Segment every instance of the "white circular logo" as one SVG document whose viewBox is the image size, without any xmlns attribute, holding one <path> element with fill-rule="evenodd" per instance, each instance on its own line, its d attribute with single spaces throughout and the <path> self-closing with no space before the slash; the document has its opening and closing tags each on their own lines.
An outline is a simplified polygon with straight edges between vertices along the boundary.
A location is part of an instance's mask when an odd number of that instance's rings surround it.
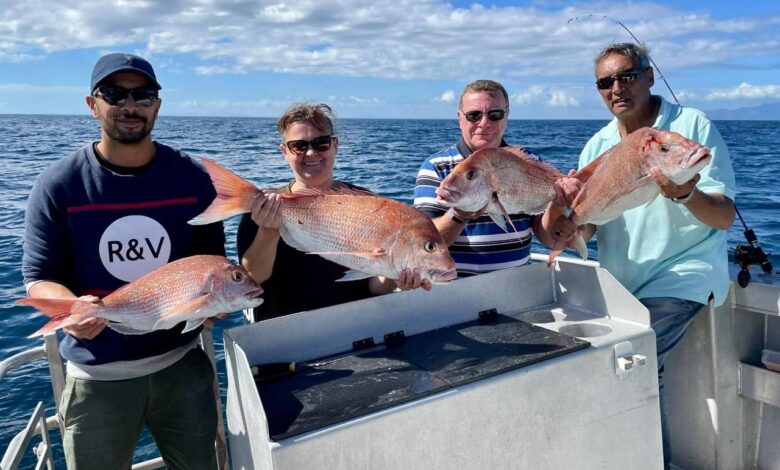
<svg viewBox="0 0 780 470">
<path fill-rule="evenodd" d="M 106 229 L 101 238 L 99 248 L 100 257 L 104 266 L 113 276 L 126 282 L 130 282 L 166 264 L 170 257 L 171 247 L 169 235 L 162 225 L 154 219 L 144 216 L 133 215 L 121 218 L 115 221 Z"/>
</svg>

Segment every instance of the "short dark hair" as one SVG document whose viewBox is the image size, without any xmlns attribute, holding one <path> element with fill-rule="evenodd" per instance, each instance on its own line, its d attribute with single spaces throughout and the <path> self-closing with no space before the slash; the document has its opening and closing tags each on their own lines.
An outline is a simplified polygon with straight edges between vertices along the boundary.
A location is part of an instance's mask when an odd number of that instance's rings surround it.
<svg viewBox="0 0 780 470">
<path fill-rule="evenodd" d="M 643 44 L 627 43 L 612 43 L 604 47 L 600 53 L 596 57 L 594 61 L 594 72 L 602 60 L 610 54 L 620 54 L 630 59 L 635 68 L 647 68 L 651 65 L 648 47 Z"/>
<path fill-rule="evenodd" d="M 505 88 L 498 82 L 491 80 L 476 80 L 466 85 L 461 94 L 459 101 L 459 108 L 462 104 L 462 99 L 465 94 L 473 92 L 485 92 L 492 96 L 498 96 L 499 92 L 503 96 L 507 104 L 507 108 L 509 105 L 509 97 Z"/>
<path fill-rule="evenodd" d="M 323 103 L 316 104 L 308 103 L 296 103 L 289 107 L 279 119 L 277 123 L 277 128 L 282 136 L 294 123 L 304 122 L 309 123 L 319 130 L 325 132 L 332 134 L 334 133 L 334 126 L 335 114 L 331 107 Z"/>
</svg>

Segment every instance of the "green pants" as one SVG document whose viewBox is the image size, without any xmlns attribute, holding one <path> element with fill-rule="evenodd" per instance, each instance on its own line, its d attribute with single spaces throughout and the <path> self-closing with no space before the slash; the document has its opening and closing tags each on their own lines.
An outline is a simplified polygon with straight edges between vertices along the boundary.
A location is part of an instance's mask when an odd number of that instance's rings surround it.
<svg viewBox="0 0 780 470">
<path fill-rule="evenodd" d="M 70 470 L 93 469 L 129 469 L 142 426 L 146 426 L 152 435 L 168 469 L 216 469 L 215 444 L 217 423 L 216 406 L 213 391 L 214 372 L 208 357 L 200 348 L 195 348 L 176 363 L 154 374 L 133 379 L 117 381 L 101 381 L 67 378 L 59 413 L 65 428 L 63 442 L 67 465 Z"/>
</svg>

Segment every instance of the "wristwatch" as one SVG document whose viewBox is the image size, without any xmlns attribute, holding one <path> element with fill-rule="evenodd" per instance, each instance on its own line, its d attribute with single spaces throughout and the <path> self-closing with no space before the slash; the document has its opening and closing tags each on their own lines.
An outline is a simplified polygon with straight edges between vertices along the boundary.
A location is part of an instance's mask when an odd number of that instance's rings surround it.
<svg viewBox="0 0 780 470">
<path fill-rule="evenodd" d="M 466 220 L 458 216 L 456 212 L 454 207 L 450 207 L 447 213 L 450 219 L 457 223 L 462 224 L 466 224 L 467 222 Z"/>
<path fill-rule="evenodd" d="M 677 198 L 671 198 L 672 201 L 678 204 L 680 204 L 684 205 L 690 202 L 694 196 L 697 191 L 697 187 L 694 187 L 691 191 L 691 192 L 684 196 Z"/>
</svg>

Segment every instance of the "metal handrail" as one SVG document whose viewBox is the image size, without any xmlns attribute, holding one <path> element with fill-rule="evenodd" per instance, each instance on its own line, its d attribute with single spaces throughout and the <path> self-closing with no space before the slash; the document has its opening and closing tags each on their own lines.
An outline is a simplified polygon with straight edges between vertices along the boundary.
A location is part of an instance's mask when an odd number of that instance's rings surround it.
<svg viewBox="0 0 780 470">
<path fill-rule="evenodd" d="M 54 466 L 51 449 L 48 438 L 48 430 L 59 427 L 61 437 L 65 432 L 57 415 L 45 417 L 43 403 L 40 401 L 27 427 L 13 438 L 3 457 L 0 470 L 11 470 L 17 468 L 22 457 L 21 451 L 28 447 L 33 434 L 40 433 L 45 441 L 34 450 L 39 459 L 36 468 L 41 468 L 42 463 L 41 456 L 43 454 L 48 457 L 47 466 L 49 470 L 53 470 Z M 44 335 L 44 344 L 18 353 L 0 362 L 0 380 L 12 370 L 43 358 L 47 358 L 55 405 L 58 411 L 65 385 L 65 370 L 64 363 L 59 353 L 59 340 L 55 332 Z M 223 470 L 228 468 L 225 432 L 219 387 L 217 376 L 215 353 L 211 326 L 207 325 L 200 334 L 200 344 L 212 363 L 215 375 L 214 392 L 217 407 L 218 423 L 216 446 L 218 466 L 219 470 Z M 161 456 L 132 465 L 132 470 L 152 470 L 166 467 Z"/>
<path fill-rule="evenodd" d="M 7 373 L 13 369 L 42 358 L 46 355 L 44 346 L 39 346 L 16 354 L 4 360 L 0 361 L 0 379 L 2 379 Z"/>
<path fill-rule="evenodd" d="M 9 470 L 13 470 L 17 469 L 23 457 L 22 451 L 27 449 L 34 435 L 41 434 L 42 442 L 35 449 L 37 460 L 36 469 L 40 469 L 44 462 L 49 470 L 54 470 L 54 464 L 48 432 L 47 420 L 45 416 L 43 402 L 38 402 L 34 411 L 24 430 L 16 435 L 12 440 L 0 463 L 0 469 Z"/>
</svg>

